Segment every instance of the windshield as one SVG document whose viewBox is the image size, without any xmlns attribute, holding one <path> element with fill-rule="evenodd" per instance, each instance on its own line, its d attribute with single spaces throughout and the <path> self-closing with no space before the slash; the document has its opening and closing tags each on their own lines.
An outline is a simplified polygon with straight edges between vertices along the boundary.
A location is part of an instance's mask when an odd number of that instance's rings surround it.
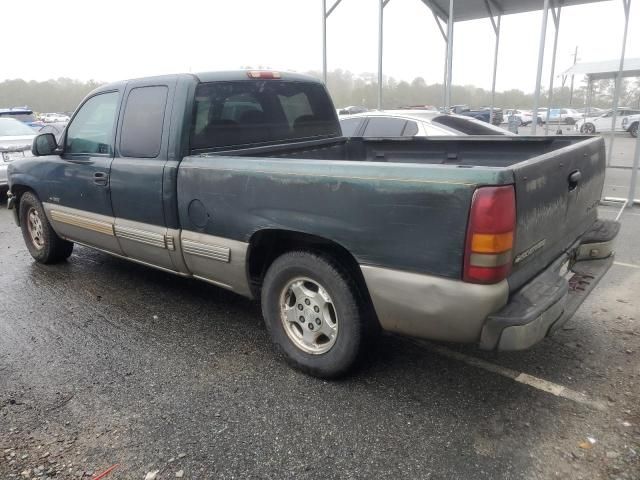
<svg viewBox="0 0 640 480">
<path fill-rule="evenodd" d="M 33 129 L 21 122 L 12 118 L 0 117 L 0 136 L 14 136 L 31 135 L 35 135 L 35 131 Z"/>
<path fill-rule="evenodd" d="M 335 111 L 324 88 L 321 84 L 307 82 L 289 81 L 259 80 L 261 81 L 242 81 L 203 83 L 197 86 L 191 140 L 192 149 L 206 149 L 307 138 L 329 136 L 340 136 L 341 132 Z"/>
</svg>

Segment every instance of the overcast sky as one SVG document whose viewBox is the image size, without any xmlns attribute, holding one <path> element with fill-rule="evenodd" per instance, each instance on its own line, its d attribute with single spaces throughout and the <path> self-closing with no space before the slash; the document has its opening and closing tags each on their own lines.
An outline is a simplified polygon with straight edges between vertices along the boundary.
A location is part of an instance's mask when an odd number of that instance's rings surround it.
<svg viewBox="0 0 640 480">
<path fill-rule="evenodd" d="M 0 79 L 17 78 L 40 80 L 61 77 L 107 81 L 166 73 L 230 69 L 247 65 L 304 71 L 321 69 L 321 0 L 177 0 L 173 1 L 113 0 L 64 0 L 58 3 L 47 0 L 0 0 L 3 35 L 3 45 L 0 66 Z M 391 0 L 385 9 L 384 48 L 384 73 L 401 80 L 422 76 L 429 83 L 441 82 L 443 76 L 444 42 L 431 14 L 420 0 Z M 569 68 L 574 47 L 579 46 L 579 58 L 584 61 L 620 58 L 624 15 L 621 0 L 563 8 L 558 48 L 557 72 Z M 375 72 L 377 67 L 377 0 L 344 0 L 328 19 L 328 69 L 347 69 L 355 73 Z M 503 17 L 497 90 L 515 88 L 531 92 L 534 88 L 538 45 L 542 14 L 536 12 Z M 456 23 L 453 68 L 453 83 L 490 88 L 494 41 L 489 19 Z M 640 2 L 632 4 L 626 57 L 640 57 Z M 548 30 L 543 84 L 548 85 L 553 36 L 551 17 Z"/>
</svg>

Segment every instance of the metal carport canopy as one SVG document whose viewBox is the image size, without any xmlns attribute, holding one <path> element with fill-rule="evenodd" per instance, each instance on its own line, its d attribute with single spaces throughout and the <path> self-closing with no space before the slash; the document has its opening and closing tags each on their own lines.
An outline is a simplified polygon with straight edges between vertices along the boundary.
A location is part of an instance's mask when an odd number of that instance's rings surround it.
<svg viewBox="0 0 640 480">
<path fill-rule="evenodd" d="M 619 82 L 622 77 L 640 77 L 640 58 L 626 58 L 623 57 L 619 60 L 611 60 L 592 62 L 582 62 L 576 64 L 564 72 L 563 75 L 586 75 L 588 80 L 587 91 L 587 104 L 585 110 L 585 120 L 587 112 L 591 108 L 592 86 L 594 80 L 616 79 L 616 87 L 614 93 L 612 116 L 612 122 L 607 161 L 608 165 L 610 164 L 613 151 L 613 147 L 615 139 L 616 129 L 615 130 L 619 92 Z M 608 201 L 621 201 L 630 207 L 637 203 L 640 204 L 640 199 L 635 198 L 636 181 L 640 164 L 640 134 L 636 142 L 632 167 L 629 193 L 627 199 L 608 197 L 604 199 Z"/>
<path fill-rule="evenodd" d="M 583 75 L 587 76 L 592 80 L 613 79 L 619 74 L 619 59 L 602 61 L 592 62 L 582 62 L 576 64 L 564 72 L 563 75 Z M 620 73 L 622 77 L 640 77 L 640 58 L 625 58 L 623 67 Z"/>
<path fill-rule="evenodd" d="M 453 18 L 454 22 L 472 20 L 486 18 L 489 16 L 485 0 L 455 0 Z M 516 14 L 540 10 L 544 9 L 542 0 L 489 0 L 489 4 L 496 9 L 499 14 L 503 15 Z M 444 21 L 448 21 L 449 4 L 449 0 L 426 0 L 425 3 L 431 4 L 436 14 Z M 589 3 L 595 3 L 603 0 L 564 0 L 564 1 L 555 2 L 564 7 Z"/>
</svg>

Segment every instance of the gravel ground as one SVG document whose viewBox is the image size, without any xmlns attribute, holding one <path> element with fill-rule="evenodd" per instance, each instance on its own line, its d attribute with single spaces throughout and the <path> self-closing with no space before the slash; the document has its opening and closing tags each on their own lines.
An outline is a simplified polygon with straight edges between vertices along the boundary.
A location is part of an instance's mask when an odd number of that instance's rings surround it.
<svg viewBox="0 0 640 480">
<path fill-rule="evenodd" d="M 78 246 L 68 262 L 53 266 L 36 265 L 28 254 L 9 211 L 0 208 L 0 478 L 94 478 L 115 464 L 107 479 L 231 478 L 300 479 L 400 478 L 433 479 L 640 479 L 640 249 L 640 209 L 624 214 L 617 260 L 611 271 L 564 329 L 527 352 L 493 355 L 468 346 L 448 346 L 456 351 L 563 385 L 606 405 L 601 411 L 514 381 L 507 377 L 439 355 L 433 349 L 399 337 L 383 337 L 351 377 L 330 383 L 295 372 L 273 353 L 257 304 L 215 287 L 152 270 Z M 614 217 L 615 209 L 601 208 L 601 216 Z"/>
</svg>

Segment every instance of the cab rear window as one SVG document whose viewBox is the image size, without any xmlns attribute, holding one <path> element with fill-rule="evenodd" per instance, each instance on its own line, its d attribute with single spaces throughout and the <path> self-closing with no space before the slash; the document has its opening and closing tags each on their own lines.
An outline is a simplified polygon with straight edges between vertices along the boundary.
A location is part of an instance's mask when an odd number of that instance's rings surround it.
<svg viewBox="0 0 640 480">
<path fill-rule="evenodd" d="M 201 83 L 197 85 L 191 135 L 191 148 L 197 150 L 218 149 L 244 145 L 258 144 L 319 137 L 340 136 L 341 132 L 333 106 L 323 86 L 315 83 L 279 80 L 250 80 L 246 81 Z"/>
</svg>

